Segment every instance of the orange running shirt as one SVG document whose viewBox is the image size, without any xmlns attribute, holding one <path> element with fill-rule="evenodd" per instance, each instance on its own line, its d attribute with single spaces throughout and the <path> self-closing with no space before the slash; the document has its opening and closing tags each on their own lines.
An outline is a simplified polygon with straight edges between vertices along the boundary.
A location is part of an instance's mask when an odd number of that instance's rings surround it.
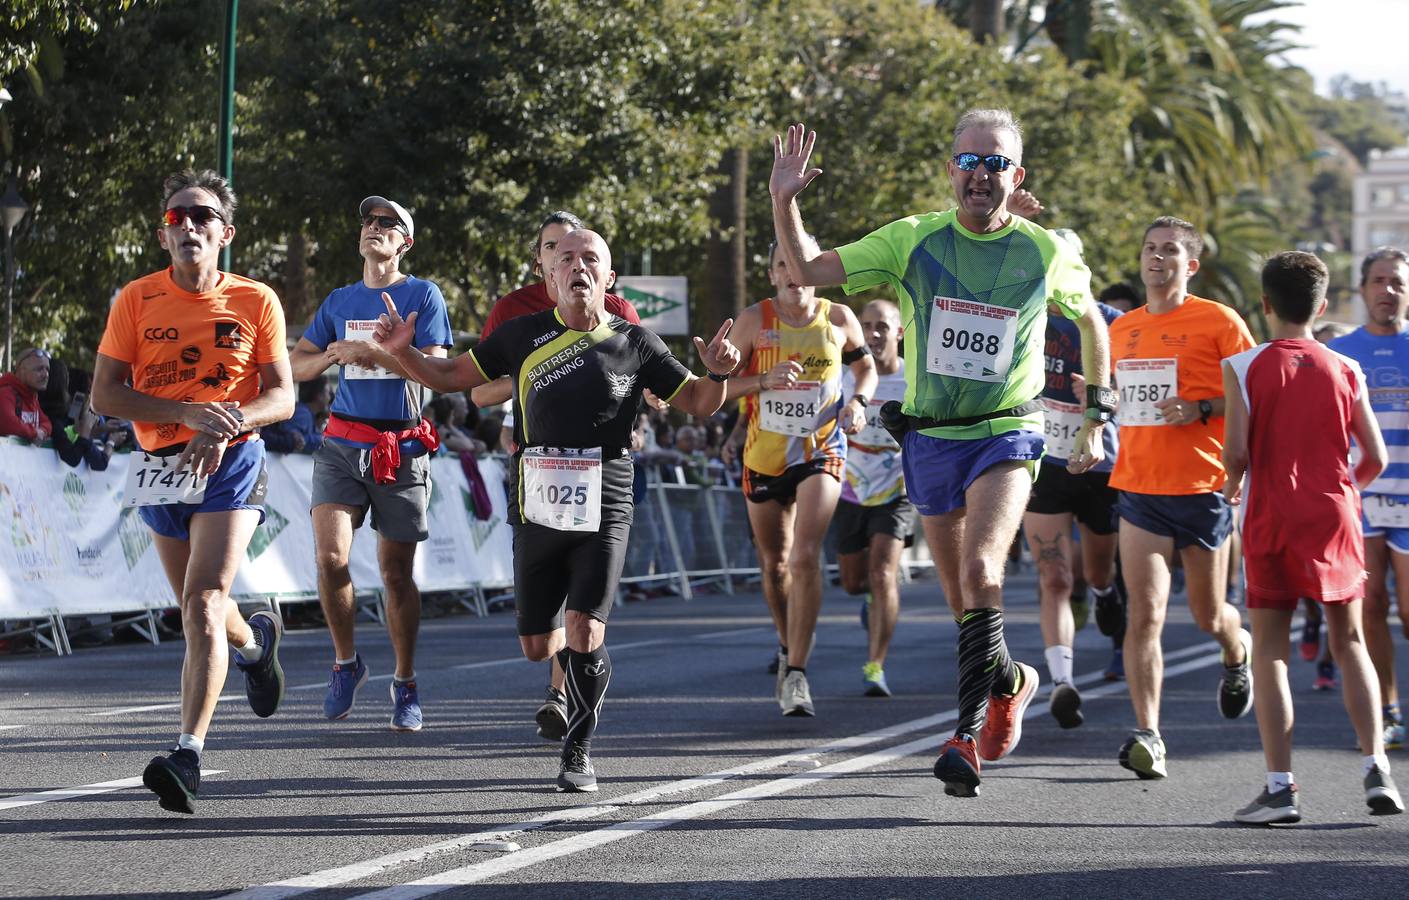
<svg viewBox="0 0 1409 900">
<path fill-rule="evenodd" d="M 238 275 L 223 273 L 216 289 L 195 295 L 176 285 L 169 268 L 132 281 L 122 289 L 112 307 L 98 352 L 131 366 L 133 387 L 139 392 L 159 398 L 189 402 L 224 401 L 251 402 L 260 392 L 258 366 L 278 361 L 287 355 L 284 314 L 276 293 L 266 285 Z M 179 423 L 133 423 L 136 436 L 143 449 L 153 451 L 189 440 L 195 433 Z"/>
<path fill-rule="evenodd" d="M 1254 346 L 1250 332 L 1240 316 L 1226 305 L 1189 295 L 1179 308 L 1160 315 L 1151 314 L 1148 307 L 1139 307 L 1110 324 L 1111 353 L 1122 410 L 1129 415 L 1116 414 L 1120 427 L 1120 452 L 1110 479 L 1111 488 L 1150 495 L 1190 495 L 1221 490 L 1226 475 L 1222 462 L 1224 417 L 1211 417 L 1206 424 L 1196 420 L 1189 425 L 1133 424 L 1129 419 L 1139 398 L 1128 396 L 1137 379 L 1128 376 L 1125 386 L 1120 383 L 1121 362 L 1126 360 L 1128 373 L 1140 368 L 1152 372 L 1170 366 L 1178 383 L 1174 394 L 1188 402 L 1223 397 L 1221 361 Z M 1156 390 L 1159 379 L 1150 376 L 1147 383 Z M 1146 361 L 1132 368 L 1127 361 Z"/>
</svg>

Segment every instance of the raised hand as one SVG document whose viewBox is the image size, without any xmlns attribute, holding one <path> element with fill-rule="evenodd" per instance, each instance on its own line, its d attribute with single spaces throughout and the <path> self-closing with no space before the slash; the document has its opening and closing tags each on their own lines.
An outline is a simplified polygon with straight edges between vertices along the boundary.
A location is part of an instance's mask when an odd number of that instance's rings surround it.
<svg viewBox="0 0 1409 900">
<path fill-rule="evenodd" d="M 735 321 L 731 318 L 725 321 L 707 345 L 698 335 L 692 338 L 698 354 L 708 370 L 717 375 L 729 375 L 738 367 L 741 358 L 741 351 L 728 340 L 728 335 Z"/>
<path fill-rule="evenodd" d="M 1036 196 L 1026 189 L 1019 188 L 1010 195 L 1007 204 L 1007 208 L 1010 212 L 1028 219 L 1033 219 L 1044 211 L 1045 207 Z"/>
<path fill-rule="evenodd" d="M 415 335 L 415 325 L 419 312 L 412 312 L 408 318 L 403 320 L 397 310 L 390 294 L 384 291 L 381 295 L 387 310 L 378 318 L 373 337 L 376 342 L 389 353 L 395 353 L 412 345 Z"/>
<path fill-rule="evenodd" d="M 821 169 L 808 167 L 816 139 L 816 131 L 808 132 L 803 123 L 788 126 L 786 141 L 781 135 L 775 135 L 773 142 L 775 158 L 769 184 L 770 195 L 783 202 L 790 202 L 818 176 L 823 173 Z"/>
</svg>

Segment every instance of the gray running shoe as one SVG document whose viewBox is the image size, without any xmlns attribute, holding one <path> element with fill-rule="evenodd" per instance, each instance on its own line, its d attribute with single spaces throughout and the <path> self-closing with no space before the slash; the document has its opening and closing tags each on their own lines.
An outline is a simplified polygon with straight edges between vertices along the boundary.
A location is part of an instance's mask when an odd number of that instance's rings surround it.
<svg viewBox="0 0 1409 900">
<path fill-rule="evenodd" d="M 564 740 L 567 730 L 567 711 L 565 695 L 549 684 L 545 700 L 535 713 L 535 719 L 537 726 L 537 733 L 540 738 L 556 742 Z"/>
<path fill-rule="evenodd" d="M 1082 701 L 1079 691 L 1069 682 L 1057 682 L 1052 689 L 1049 702 L 1049 710 L 1060 726 L 1065 729 L 1075 728 L 1083 723 L 1084 717 L 1080 709 Z"/>
<path fill-rule="evenodd" d="M 563 750 L 559 775 L 557 779 L 557 792 L 596 792 L 599 788 L 588 750 L 576 744 L 568 744 Z"/>
<path fill-rule="evenodd" d="M 1246 715 L 1253 707 L 1253 677 L 1251 667 L 1252 637 L 1247 629 L 1240 629 L 1239 639 L 1244 651 L 1244 659 L 1242 663 L 1224 667 L 1224 672 L 1220 680 L 1218 694 L 1218 703 L 1221 714 L 1227 719 L 1236 719 Z"/>
<path fill-rule="evenodd" d="M 1291 785 L 1272 794 L 1265 788 L 1256 799 L 1236 812 L 1234 818 L 1240 823 L 1269 825 L 1274 824 L 1291 824 L 1301 821 L 1301 815 L 1298 804 L 1297 789 L 1295 785 Z"/>
<path fill-rule="evenodd" d="M 1390 775 L 1374 765 L 1364 778 L 1365 799 L 1372 815 L 1396 815 L 1405 812 L 1402 799 Z"/>
<path fill-rule="evenodd" d="M 787 656 L 782 650 L 778 650 L 776 656 L 775 700 L 782 706 L 784 684 L 787 672 Z"/>
<path fill-rule="evenodd" d="M 1141 779 L 1150 780 L 1167 777 L 1166 753 L 1164 743 L 1157 733 L 1149 729 L 1138 729 L 1133 731 L 1119 750 L 1118 761 L 1121 766 L 1132 771 Z"/>
<path fill-rule="evenodd" d="M 815 715 L 809 687 L 805 674 L 799 670 L 787 674 L 783 684 L 781 704 L 783 716 L 810 717 Z"/>
</svg>

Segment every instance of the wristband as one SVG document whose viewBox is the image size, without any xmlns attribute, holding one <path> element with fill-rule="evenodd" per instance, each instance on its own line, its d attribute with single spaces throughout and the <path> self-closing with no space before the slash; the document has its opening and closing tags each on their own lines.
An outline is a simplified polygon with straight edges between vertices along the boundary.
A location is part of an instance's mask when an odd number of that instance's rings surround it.
<svg viewBox="0 0 1409 900">
<path fill-rule="evenodd" d="M 857 392 L 851 397 L 852 401 L 856 401 L 859 400 L 863 408 L 867 407 L 869 403 L 869 399 L 865 394 Z"/>
<path fill-rule="evenodd" d="M 720 383 L 726 382 L 730 377 L 730 373 L 718 374 L 707 370 L 707 375 L 706 377 L 715 382 Z"/>
</svg>

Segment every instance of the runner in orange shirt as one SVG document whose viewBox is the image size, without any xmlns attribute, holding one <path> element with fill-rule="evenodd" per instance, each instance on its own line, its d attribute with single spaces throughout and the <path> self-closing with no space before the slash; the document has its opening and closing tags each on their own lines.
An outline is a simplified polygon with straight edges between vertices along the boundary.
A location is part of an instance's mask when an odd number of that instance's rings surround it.
<svg viewBox="0 0 1409 900">
<path fill-rule="evenodd" d="M 1144 779 L 1166 777 L 1165 747 L 1158 728 L 1163 661 L 1160 640 L 1168 602 L 1173 554 L 1178 551 L 1186 572 L 1189 604 L 1197 624 L 1222 645 L 1225 670 L 1219 688 L 1219 708 L 1227 719 L 1245 715 L 1252 705 L 1251 638 L 1236 609 L 1226 603 L 1227 541 L 1233 525 L 1229 505 L 1220 492 L 1226 476 L 1221 459 L 1224 409 L 1221 360 L 1254 346 L 1251 336 L 1240 316 L 1227 306 L 1187 294 L 1188 280 L 1198 271 L 1202 240 L 1193 224 L 1168 216 L 1157 218 L 1146 231 L 1140 257 L 1148 304 L 1117 319 L 1109 328 L 1118 394 L 1121 449 L 1109 485 L 1118 490 L 1119 546 L 1129 597 L 1124 659 L 1137 728 L 1121 747 L 1118 761 Z"/>
<path fill-rule="evenodd" d="M 154 533 L 155 546 L 181 608 L 186 645 L 182 676 L 181 733 L 171 754 L 153 759 L 143 773 L 144 784 L 158 795 L 162 809 L 194 813 L 204 740 L 227 673 L 228 645 L 234 647 L 252 710 L 261 718 L 274 714 L 284 693 L 284 678 L 277 656 L 281 627 L 277 616 L 261 610 L 246 623 L 228 592 L 254 530 L 264 520 L 265 449 L 255 429 L 290 418 L 294 402 L 281 304 L 269 286 L 218 269 L 219 251 L 233 240 L 235 198 L 226 180 L 210 170 L 175 174 L 164 183 L 163 225 L 156 234 L 173 265 L 128 284 L 115 301 L 97 354 L 91 400 L 96 412 L 131 420 L 142 452 L 133 453 L 124 504 L 135 508 Z"/>
</svg>

